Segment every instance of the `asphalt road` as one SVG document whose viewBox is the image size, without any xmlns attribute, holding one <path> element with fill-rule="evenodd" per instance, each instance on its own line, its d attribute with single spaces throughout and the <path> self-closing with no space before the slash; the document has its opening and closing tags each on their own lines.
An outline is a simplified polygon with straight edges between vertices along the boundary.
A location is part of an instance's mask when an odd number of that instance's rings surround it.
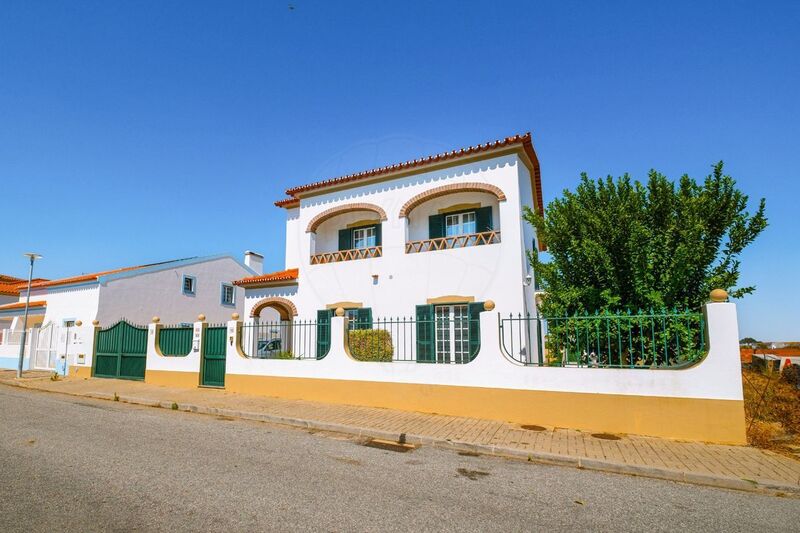
<svg viewBox="0 0 800 533">
<path fill-rule="evenodd" d="M 797 531 L 800 523 L 800 500 L 717 489 L 480 456 L 468 456 L 427 446 L 405 453 L 371 448 L 352 438 L 326 433 L 313 433 L 279 426 L 30 391 L 0 385 L 0 531 L 257 531 L 261 530 L 386 531 L 456 530 L 461 531 L 610 531 Z"/>
</svg>

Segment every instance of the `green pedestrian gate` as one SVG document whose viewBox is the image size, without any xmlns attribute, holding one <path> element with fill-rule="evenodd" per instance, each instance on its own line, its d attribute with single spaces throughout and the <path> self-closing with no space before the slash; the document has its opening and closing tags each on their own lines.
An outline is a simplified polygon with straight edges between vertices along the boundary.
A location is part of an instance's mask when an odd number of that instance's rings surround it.
<svg viewBox="0 0 800 533">
<path fill-rule="evenodd" d="M 94 365 L 94 376 L 98 377 L 143 380 L 145 376 L 148 331 L 146 327 L 139 327 L 122 320 L 112 326 L 98 331 L 95 344 Z"/>
<path fill-rule="evenodd" d="M 226 334 L 227 330 L 226 326 L 210 326 L 205 329 L 202 356 L 201 382 L 202 386 L 215 387 L 224 387 L 225 381 L 226 349 Z"/>
</svg>

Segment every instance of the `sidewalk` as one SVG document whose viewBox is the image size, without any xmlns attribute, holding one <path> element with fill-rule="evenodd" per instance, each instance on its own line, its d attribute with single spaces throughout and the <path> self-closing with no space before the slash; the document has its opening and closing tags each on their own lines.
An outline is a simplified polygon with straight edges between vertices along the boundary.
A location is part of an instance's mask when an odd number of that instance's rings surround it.
<svg viewBox="0 0 800 533">
<path fill-rule="evenodd" d="M 120 401 L 171 408 L 176 404 L 180 410 L 278 423 L 305 428 L 334 431 L 381 439 L 447 447 L 479 453 L 494 454 L 601 471 L 622 473 L 743 490 L 767 490 L 800 495 L 800 461 L 752 447 L 715 445 L 627 435 L 594 435 L 574 430 L 533 427 L 525 428 L 504 422 L 294 400 L 251 396 L 212 389 L 175 389 L 126 380 L 69 378 L 51 382 L 48 373 L 27 372 L 23 380 L 16 380 L 13 371 L 0 370 L 0 383 L 32 389 L 112 400 L 116 394 Z"/>
</svg>

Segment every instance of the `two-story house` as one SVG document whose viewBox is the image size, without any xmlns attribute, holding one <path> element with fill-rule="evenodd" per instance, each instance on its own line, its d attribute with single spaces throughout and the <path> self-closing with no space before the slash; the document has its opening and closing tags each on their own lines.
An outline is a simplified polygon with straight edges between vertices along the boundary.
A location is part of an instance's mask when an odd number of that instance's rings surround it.
<svg viewBox="0 0 800 533">
<path fill-rule="evenodd" d="M 286 270 L 240 279 L 235 284 L 245 288 L 245 314 L 260 320 L 316 319 L 322 324 L 341 306 L 356 326 L 369 328 L 373 319 L 408 317 L 432 331 L 416 331 L 416 342 L 435 341 L 435 346 L 418 346 L 419 357 L 435 358 L 441 362 L 461 362 L 480 334 L 474 328 L 485 301 L 492 300 L 501 314 L 533 312 L 534 290 L 526 252 L 538 245 L 534 229 L 522 219 L 523 207 L 541 210 L 542 194 L 539 164 L 530 133 L 292 188 L 275 205 L 286 210 Z"/>
</svg>

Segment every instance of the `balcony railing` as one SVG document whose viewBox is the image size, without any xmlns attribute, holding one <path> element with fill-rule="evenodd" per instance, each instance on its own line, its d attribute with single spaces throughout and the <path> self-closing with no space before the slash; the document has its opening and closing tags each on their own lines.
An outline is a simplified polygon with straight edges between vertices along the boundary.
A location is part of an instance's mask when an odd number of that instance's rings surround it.
<svg viewBox="0 0 800 533">
<path fill-rule="evenodd" d="M 315 254 L 311 256 L 311 265 L 336 262 L 378 257 L 382 256 L 382 246 L 374 246 L 370 247 L 362 248 Z"/>
<path fill-rule="evenodd" d="M 500 231 L 488 231 L 485 232 L 444 237 L 424 240 L 410 241 L 406 243 L 406 253 L 416 253 L 466 247 L 500 243 Z"/>
</svg>

